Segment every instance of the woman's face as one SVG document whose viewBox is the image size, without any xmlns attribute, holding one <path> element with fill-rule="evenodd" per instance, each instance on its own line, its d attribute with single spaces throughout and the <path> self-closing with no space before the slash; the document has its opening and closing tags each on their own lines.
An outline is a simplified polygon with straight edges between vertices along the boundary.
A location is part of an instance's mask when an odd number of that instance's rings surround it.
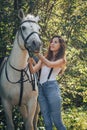
<svg viewBox="0 0 87 130">
<path fill-rule="evenodd" d="M 50 45 L 50 50 L 54 52 L 58 52 L 58 51 L 60 47 L 59 39 L 56 37 L 54 37 L 51 42 Z"/>
</svg>

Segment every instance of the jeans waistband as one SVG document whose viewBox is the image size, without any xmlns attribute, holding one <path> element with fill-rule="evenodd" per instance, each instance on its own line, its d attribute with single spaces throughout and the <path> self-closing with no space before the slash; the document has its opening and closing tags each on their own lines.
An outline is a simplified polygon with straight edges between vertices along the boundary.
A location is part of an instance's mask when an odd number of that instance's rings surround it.
<svg viewBox="0 0 87 130">
<path fill-rule="evenodd" d="M 47 81 L 41 84 L 41 83 L 38 84 L 42 85 L 51 84 L 55 82 L 57 82 L 57 80 L 50 80 L 52 81 Z"/>
</svg>

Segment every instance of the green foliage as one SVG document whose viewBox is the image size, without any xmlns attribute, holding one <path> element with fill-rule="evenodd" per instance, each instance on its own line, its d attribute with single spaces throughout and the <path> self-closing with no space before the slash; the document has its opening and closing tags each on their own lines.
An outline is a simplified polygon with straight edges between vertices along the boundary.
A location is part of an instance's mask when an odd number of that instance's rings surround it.
<svg viewBox="0 0 87 130">
<path fill-rule="evenodd" d="M 41 33 L 41 37 L 44 44 L 43 47 L 46 48 L 48 47 L 50 38 L 54 35 L 59 34 L 57 35 L 62 35 L 66 42 L 66 47 L 67 67 L 65 73 L 62 75 L 57 77 L 58 81 L 60 84 L 61 88 L 61 92 L 63 99 L 63 106 L 64 110 L 63 117 L 68 130 L 86 130 L 87 126 L 86 122 L 87 118 L 87 114 L 84 110 L 83 108 L 87 105 L 87 1 L 85 0 L 42 0 L 38 1 L 36 0 L 32 0 L 24 1 L 26 0 L 16 1 L 17 0 L 11 1 L 13 0 L 6 1 L 0 0 L 0 52 L 0 57 L 4 56 L 9 55 L 10 52 L 13 46 L 13 42 L 15 37 L 16 32 L 20 23 L 20 22 L 17 15 L 18 15 L 18 10 L 22 7 L 26 14 L 29 12 L 35 15 L 39 15 L 41 20 L 40 23 L 41 29 L 42 29 Z M 41 116 L 39 120 L 39 125 L 43 127 L 43 121 Z M 4 127 L 5 122 L 1 116 L 0 117 L 2 120 L 2 125 L 0 123 L 0 130 L 2 126 Z M 14 115 L 18 116 L 19 122 L 21 120 L 18 114 L 15 109 Z M 76 110 L 75 107 L 81 107 L 81 110 L 79 109 Z M 0 109 L 1 113 L 3 113 L 3 109 L 1 107 Z M 17 124 L 21 127 L 21 123 Z"/>
<path fill-rule="evenodd" d="M 66 113 L 62 112 L 63 119 L 65 124 L 66 124 L 67 130 L 87 130 L 87 120 L 86 122 L 87 118 L 87 111 L 82 108 L 71 108 L 73 109 L 69 109 L 64 112 Z"/>
<path fill-rule="evenodd" d="M 67 130 L 87 130 L 87 113 L 86 109 L 87 111 L 87 106 L 83 106 L 85 107 L 81 107 L 75 108 L 76 107 L 65 109 L 67 110 L 62 109 L 62 117 L 63 121 L 66 126 Z M 21 116 L 17 107 L 14 107 L 13 112 L 13 120 L 15 125 L 15 129 L 17 130 L 21 129 L 19 130 L 22 130 L 24 129 L 24 125 L 23 120 Z M 5 117 L 4 118 L 4 113 L 2 107 L 0 107 L 1 111 L 0 112 L 0 130 L 2 130 L 6 127 L 6 123 L 4 119 Z M 38 126 L 39 130 L 43 130 L 42 127 L 43 129 L 44 125 L 43 119 L 41 115 L 39 115 Z M 54 128 L 53 126 L 53 130 L 56 130 L 55 126 Z"/>
<path fill-rule="evenodd" d="M 86 122 L 87 118 L 87 113 L 86 109 L 81 108 L 77 108 L 73 107 L 71 110 L 70 108 L 64 111 L 63 109 L 62 112 L 62 117 L 63 121 L 66 126 L 67 130 L 87 130 L 87 120 Z M 56 130 L 55 126 L 54 125 L 53 130 Z M 44 126 L 44 125 L 45 124 L 41 125 Z M 41 126 L 40 124 L 39 126 Z"/>
</svg>

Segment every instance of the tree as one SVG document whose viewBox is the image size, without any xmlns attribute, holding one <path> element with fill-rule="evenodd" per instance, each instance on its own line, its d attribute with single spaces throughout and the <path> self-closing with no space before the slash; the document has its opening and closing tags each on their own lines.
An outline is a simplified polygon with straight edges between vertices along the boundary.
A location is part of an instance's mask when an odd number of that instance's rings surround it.
<svg viewBox="0 0 87 130">
<path fill-rule="evenodd" d="M 67 68 L 65 72 L 62 76 L 58 76 L 58 82 L 60 82 L 61 86 L 62 93 L 63 99 L 63 108 L 67 109 L 68 107 L 77 106 L 86 106 L 87 102 L 87 74 L 87 23 L 87 4 L 86 0 L 26 0 L 28 1 L 22 0 L 17 0 L 11 1 L 13 0 L 5 1 L 1 0 L 0 3 L 0 10 L 1 8 L 0 15 L 0 57 L 4 56 L 9 55 L 9 51 L 10 51 L 13 45 L 13 41 L 20 22 L 17 15 L 20 8 L 21 8 L 27 13 L 25 14 L 30 13 L 35 15 L 39 15 L 41 20 L 40 21 L 40 25 L 42 30 L 41 33 L 41 37 L 44 44 L 43 47 L 46 48 L 48 47 L 49 41 L 52 36 L 56 34 L 61 35 L 65 39 L 66 43 L 67 64 Z"/>
</svg>

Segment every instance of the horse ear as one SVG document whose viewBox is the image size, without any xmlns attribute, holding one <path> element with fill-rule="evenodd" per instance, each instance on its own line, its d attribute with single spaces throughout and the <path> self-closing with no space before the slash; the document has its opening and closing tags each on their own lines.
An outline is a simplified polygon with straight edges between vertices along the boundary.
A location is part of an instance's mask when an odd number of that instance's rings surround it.
<svg viewBox="0 0 87 130">
<path fill-rule="evenodd" d="M 21 8 L 18 12 L 18 16 L 20 20 L 23 20 L 25 17 L 24 13 L 22 9 Z"/>
<path fill-rule="evenodd" d="M 36 15 L 35 20 L 38 24 L 38 21 L 40 21 L 40 17 L 38 15 L 37 17 Z"/>
</svg>

